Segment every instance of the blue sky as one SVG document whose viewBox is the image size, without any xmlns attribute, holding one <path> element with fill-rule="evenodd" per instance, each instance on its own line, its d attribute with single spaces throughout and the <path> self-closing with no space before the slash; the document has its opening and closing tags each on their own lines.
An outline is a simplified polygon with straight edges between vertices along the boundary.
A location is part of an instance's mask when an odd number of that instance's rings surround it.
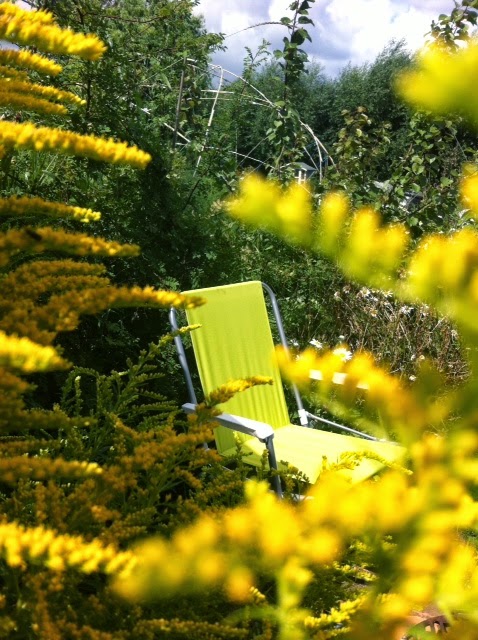
<svg viewBox="0 0 478 640">
<path fill-rule="evenodd" d="M 316 26 L 309 29 L 313 43 L 306 46 L 310 58 L 322 65 L 328 75 L 336 76 L 349 62 L 356 65 L 372 61 L 391 39 L 405 39 L 408 48 L 413 51 L 420 47 L 433 19 L 437 18 L 440 13 L 449 13 L 454 5 L 453 0 L 317 0 L 310 10 L 310 15 L 314 20 Z M 203 15 L 208 31 L 225 33 L 228 50 L 215 56 L 214 62 L 240 75 L 246 46 L 255 51 L 264 38 L 272 43 L 272 48 L 282 48 L 282 39 L 286 34 L 283 26 L 267 25 L 249 29 L 253 25 L 270 21 L 278 21 L 283 15 L 290 15 L 287 10 L 292 0 L 201 0 L 195 12 Z"/>
</svg>

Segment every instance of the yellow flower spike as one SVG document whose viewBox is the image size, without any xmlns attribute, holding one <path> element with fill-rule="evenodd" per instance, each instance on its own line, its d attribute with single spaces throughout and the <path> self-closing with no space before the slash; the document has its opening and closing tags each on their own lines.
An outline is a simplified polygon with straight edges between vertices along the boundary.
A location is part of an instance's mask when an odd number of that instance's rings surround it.
<svg viewBox="0 0 478 640">
<path fill-rule="evenodd" d="M 254 500 L 260 501 L 263 498 L 267 498 L 270 494 L 270 488 L 268 482 L 252 480 L 247 482 L 245 486 L 245 495 L 248 502 L 252 502 Z"/>
<path fill-rule="evenodd" d="M 365 486 L 361 487 L 357 487 L 345 494 L 337 504 L 334 519 L 337 523 L 340 530 L 349 535 L 357 535 L 365 530 L 373 520 L 373 507 L 370 492 L 370 487 Z"/>
<path fill-rule="evenodd" d="M 10 2 L 2 2 L 0 5 L 0 15 L 6 16 L 19 17 L 30 23 L 47 24 L 53 23 L 54 19 L 53 14 L 50 12 L 42 10 L 31 11 L 22 9 L 17 5 Z"/>
<path fill-rule="evenodd" d="M 66 55 L 75 55 L 91 61 L 98 60 L 106 50 L 104 43 L 96 36 L 76 33 L 69 29 L 63 29 L 54 23 L 52 14 L 41 11 L 26 11 L 10 3 L 0 3 L 0 37 L 16 44 L 34 46 L 40 50 L 53 54 Z"/>
<path fill-rule="evenodd" d="M 316 368 L 317 358 L 316 350 L 311 348 L 303 351 L 297 358 L 293 359 L 288 351 L 282 347 L 277 347 L 275 351 L 276 361 L 284 376 L 299 386 L 310 385 L 310 371 Z"/>
<path fill-rule="evenodd" d="M 396 83 L 398 92 L 409 102 L 416 107 L 442 113 L 449 108 L 451 101 L 449 93 L 456 81 L 455 74 L 452 64 L 452 56 L 438 47 L 429 47 L 421 52 L 418 61 L 418 66 L 416 70 L 406 72 L 400 75 Z"/>
<path fill-rule="evenodd" d="M 404 474 L 397 472 L 388 472 L 379 480 L 378 485 L 374 491 L 375 495 L 381 506 L 374 515 L 376 525 L 380 531 L 389 533 L 399 530 L 409 520 L 416 515 L 417 510 L 422 506 L 421 501 L 416 502 L 411 499 L 407 478 Z"/>
<path fill-rule="evenodd" d="M 48 371 L 69 368 L 70 364 L 59 356 L 54 348 L 49 346 L 42 346 L 37 344 L 25 337 L 20 338 L 13 335 L 8 335 L 0 330 L 0 366 L 29 373 L 44 371 Z"/>
<path fill-rule="evenodd" d="M 88 209 L 56 202 L 50 202 L 37 197 L 20 196 L 13 196 L 6 198 L 0 198 L 0 215 L 43 215 L 48 217 L 57 218 L 70 217 L 84 223 L 88 223 L 92 221 L 98 221 L 101 217 L 101 213 Z"/>
<path fill-rule="evenodd" d="M 410 453 L 416 465 L 427 467 L 431 464 L 442 460 L 446 451 L 447 444 L 443 437 L 430 433 L 424 435 L 421 440 L 413 444 L 410 449 Z"/>
<path fill-rule="evenodd" d="M 466 601 L 468 591 L 471 585 L 476 578 L 478 570 L 476 554 L 472 547 L 459 544 L 455 541 L 454 547 L 451 551 L 447 561 L 444 565 L 438 579 L 438 585 L 437 594 L 439 601 L 443 601 L 448 606 L 459 609 L 464 600 Z M 470 593 L 472 599 L 476 604 L 476 591 L 474 594 Z"/>
<path fill-rule="evenodd" d="M 203 518 L 194 525 L 186 530 L 180 531 L 174 538 L 174 544 L 180 553 L 190 554 L 195 553 L 195 549 L 207 548 L 214 547 L 219 535 L 218 526 L 214 520 L 210 518 Z"/>
<path fill-rule="evenodd" d="M 298 558 L 289 558 L 278 572 L 278 593 L 279 607 L 284 614 L 291 613 L 299 605 L 304 588 L 309 584 L 313 576 L 312 572 L 304 567 Z"/>
<path fill-rule="evenodd" d="M 401 560 L 400 565 L 404 572 L 409 573 L 425 574 L 430 573 L 435 574 L 439 572 L 443 562 L 442 558 L 426 549 L 421 548 L 419 549 L 412 548 L 409 552 L 405 553 Z"/>
<path fill-rule="evenodd" d="M 106 140 L 92 136 L 78 134 L 68 131 L 45 127 L 39 127 L 30 122 L 18 123 L 4 121 L 0 123 L 0 144 L 8 148 L 20 148 L 33 149 L 38 151 L 53 152 L 84 157 L 116 164 L 125 164 L 142 169 L 150 162 L 151 156 L 135 147 L 130 147 L 125 143 Z"/>
<path fill-rule="evenodd" d="M 304 626 L 309 629 L 314 629 L 327 628 L 331 626 L 340 624 L 343 629 L 343 623 L 349 623 L 352 615 L 356 614 L 359 609 L 365 604 L 365 599 L 362 595 L 361 597 L 351 600 L 342 601 L 338 608 L 332 608 L 330 613 L 323 613 L 318 617 L 308 616 L 304 621 Z M 318 638 L 322 636 L 317 636 Z"/>
<path fill-rule="evenodd" d="M 277 509 L 275 513 L 270 513 L 262 520 L 258 535 L 258 542 L 262 552 L 269 563 L 274 564 L 278 561 L 282 562 L 286 558 L 296 552 L 300 539 L 300 529 L 297 521 L 290 513 L 286 513 L 283 509 Z M 274 516 L 283 524 L 279 527 L 270 527 L 266 524 L 271 521 L 269 517 Z"/>
<path fill-rule="evenodd" d="M 12 78 L 0 78 L 0 91 L 5 92 L 23 93 L 31 95 L 32 94 L 51 100 L 59 102 L 64 102 L 77 105 L 83 105 L 87 102 L 80 98 L 75 94 L 68 91 L 60 90 L 55 87 L 36 84 L 28 81 L 24 81 L 14 77 Z M 0 67 L 0 76 L 2 72 Z M 17 75 L 19 72 L 14 71 Z"/>
<path fill-rule="evenodd" d="M 327 255 L 335 256 L 344 228 L 345 223 L 349 213 L 349 202 L 347 196 L 342 192 L 333 192 L 325 195 L 320 207 L 320 221 L 317 239 L 317 243 L 321 250 Z"/>
<path fill-rule="evenodd" d="M 41 74 L 57 76 L 62 70 L 61 65 L 41 55 L 22 50 L 4 49 L 0 49 L 0 63 L 6 65 L 12 65 L 16 67 L 34 70 L 35 71 Z"/>
<path fill-rule="evenodd" d="M 312 528 L 317 528 L 324 524 L 330 516 L 330 514 L 334 514 L 333 521 L 336 521 L 335 516 L 335 506 L 340 503 L 345 495 L 350 492 L 350 485 L 344 477 L 338 474 L 325 472 L 320 475 L 318 481 L 309 490 L 308 495 L 311 499 L 305 500 L 301 505 L 301 515 L 303 520 Z"/>
<path fill-rule="evenodd" d="M 411 609 L 410 602 L 403 594 L 393 593 L 395 594 L 389 594 L 383 598 L 378 607 L 381 615 L 385 619 L 391 621 L 405 619 L 409 614 Z"/>
<path fill-rule="evenodd" d="M 441 273 L 442 269 L 443 258 L 447 255 L 446 248 L 446 241 L 444 237 L 431 235 L 425 238 L 414 253 L 409 264 L 409 275 L 405 287 L 408 294 L 424 301 L 428 301 L 434 294 L 434 285 L 437 279 L 437 274 Z"/>
<path fill-rule="evenodd" d="M 14 69 L 0 64 L 0 77 L 17 80 L 25 82 L 29 81 L 28 80 L 28 75 L 26 72 Z"/>
<path fill-rule="evenodd" d="M 456 518 L 455 526 L 465 529 L 469 529 L 476 528 L 478 521 L 478 504 L 468 495 L 464 495 L 457 507 L 455 512 Z"/>
<path fill-rule="evenodd" d="M 248 378 L 233 380 L 219 387 L 206 396 L 205 403 L 207 407 L 213 407 L 226 402 L 237 394 L 248 389 L 258 385 L 270 385 L 274 383 L 270 377 L 262 376 L 252 376 Z"/>
<path fill-rule="evenodd" d="M 62 105 L 51 102 L 47 100 L 28 95 L 21 93 L 17 93 L 13 91 L 3 91 L 0 85 L 0 105 L 18 109 L 22 109 L 48 115 L 66 115 L 68 112 L 66 108 Z"/>
</svg>

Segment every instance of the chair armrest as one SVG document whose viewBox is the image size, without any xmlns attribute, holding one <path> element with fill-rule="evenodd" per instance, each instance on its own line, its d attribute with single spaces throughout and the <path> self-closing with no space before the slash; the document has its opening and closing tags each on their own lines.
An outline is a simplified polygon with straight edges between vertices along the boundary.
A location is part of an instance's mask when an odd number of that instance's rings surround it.
<svg viewBox="0 0 478 640">
<path fill-rule="evenodd" d="M 214 417 L 214 419 L 221 424 L 221 425 L 247 435 L 257 437 L 261 442 L 274 435 L 274 431 L 272 427 L 265 423 L 250 419 L 226 413 L 222 413 Z M 185 413 L 190 414 L 196 412 L 196 405 L 190 403 L 186 403 L 181 406 Z"/>
</svg>

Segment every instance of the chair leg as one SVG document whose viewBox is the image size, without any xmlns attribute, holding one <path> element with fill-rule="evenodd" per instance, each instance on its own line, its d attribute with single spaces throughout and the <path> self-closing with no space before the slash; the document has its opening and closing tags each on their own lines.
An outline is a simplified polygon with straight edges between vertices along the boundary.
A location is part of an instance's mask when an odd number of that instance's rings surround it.
<svg viewBox="0 0 478 640">
<path fill-rule="evenodd" d="M 405 636 L 403 636 L 403 640 L 414 640 L 426 631 L 432 634 L 440 635 L 446 633 L 449 626 L 450 626 L 448 621 L 444 615 L 436 615 L 425 619 L 419 623 L 410 628 Z"/>
<path fill-rule="evenodd" d="M 268 453 L 270 469 L 273 470 L 278 471 L 278 467 L 275 452 L 273 441 L 273 435 L 264 440 Z M 275 492 L 279 498 L 283 498 L 283 495 L 281 483 L 279 475 L 274 475 L 272 479 L 272 485 Z"/>
</svg>

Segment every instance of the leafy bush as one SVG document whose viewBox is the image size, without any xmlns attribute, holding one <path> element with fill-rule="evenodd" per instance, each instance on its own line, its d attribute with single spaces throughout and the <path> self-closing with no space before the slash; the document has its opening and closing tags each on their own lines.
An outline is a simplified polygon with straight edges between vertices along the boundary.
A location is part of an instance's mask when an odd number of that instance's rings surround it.
<svg viewBox="0 0 478 640">
<path fill-rule="evenodd" d="M 127 546 L 140 537 L 160 530 L 167 532 L 197 515 L 203 509 L 213 510 L 242 500 L 241 473 L 225 473 L 214 452 L 204 446 L 211 438 L 210 419 L 187 425 L 178 416 L 177 407 L 157 390 L 157 362 L 171 336 L 142 352 L 137 363 L 129 362 L 127 370 L 105 375 L 84 367 L 70 370 L 61 393 L 52 391 L 52 373 L 72 368 L 56 341 L 59 333 L 76 329 L 82 315 L 98 313 L 106 309 L 142 306 L 159 309 L 192 305 L 200 300 L 152 288 L 113 286 L 99 258 L 137 256 L 139 247 L 88 235 L 76 229 L 99 219 L 99 212 L 77 205 L 78 190 L 68 204 L 18 192 L 19 184 L 13 180 L 15 163 L 35 168 L 25 181 L 48 192 L 49 172 L 62 165 L 64 194 L 68 194 L 68 178 L 75 178 L 76 157 L 142 168 L 151 160 L 147 153 L 121 142 L 75 133 L 62 126 L 45 127 L 41 120 L 24 121 L 24 113 L 68 115 L 65 103 L 79 109 L 84 103 L 72 93 L 30 80 L 28 74 L 58 75 L 62 68 L 53 59 L 21 49 L 0 50 L 0 92 L 5 110 L 0 126 L 2 195 L 0 213 L 4 221 L 0 235 L 0 426 L 0 495 L 2 503 L 0 526 L 0 637 L 23 639 L 142 637 L 154 636 L 157 628 L 170 627 L 201 634 L 211 626 L 206 622 L 160 619 L 160 608 L 123 607 L 104 578 L 127 570 L 135 561 Z M 0 35 L 16 43 L 34 45 L 37 50 L 65 55 L 72 54 L 94 61 L 102 55 L 106 46 L 95 36 L 79 34 L 58 27 L 50 13 L 25 11 L 11 3 L 0 3 Z M 34 395 L 33 373 L 42 392 Z M 39 226 L 37 218 L 46 219 L 51 226 Z M 51 397 L 57 395 L 58 403 L 51 408 Z"/>
</svg>

